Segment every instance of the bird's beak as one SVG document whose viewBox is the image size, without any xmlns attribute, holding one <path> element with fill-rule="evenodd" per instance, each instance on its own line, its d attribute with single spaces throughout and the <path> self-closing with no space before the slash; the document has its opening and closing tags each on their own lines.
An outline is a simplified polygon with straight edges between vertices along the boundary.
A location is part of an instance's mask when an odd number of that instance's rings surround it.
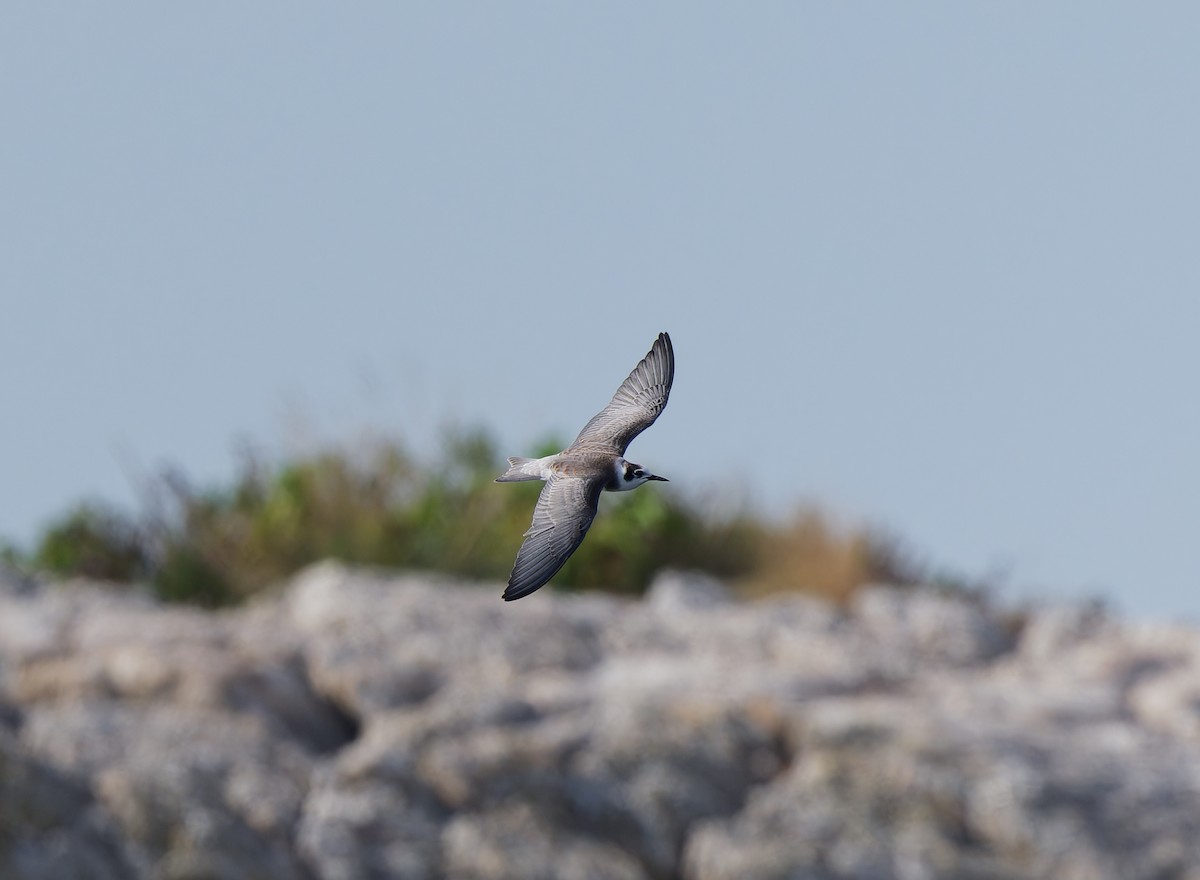
<svg viewBox="0 0 1200 880">
<path fill-rule="evenodd" d="M 654 481 L 663 481 L 665 482 L 670 481 L 666 478 L 661 476 L 650 474 L 647 479 Z"/>
</svg>

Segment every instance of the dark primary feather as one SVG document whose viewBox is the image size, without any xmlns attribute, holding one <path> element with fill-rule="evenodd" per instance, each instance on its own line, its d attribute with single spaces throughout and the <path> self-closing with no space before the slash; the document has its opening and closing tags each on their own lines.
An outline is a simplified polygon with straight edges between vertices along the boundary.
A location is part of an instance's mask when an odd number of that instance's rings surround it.
<svg viewBox="0 0 1200 880">
<path fill-rule="evenodd" d="M 649 352 L 638 364 L 618 389 L 609 404 L 588 422 L 569 449 L 585 446 L 600 446 L 610 448 L 623 455 L 631 441 L 654 422 L 666 406 L 674 376 L 674 361 L 673 348 L 668 334 L 660 333 Z"/>
<path fill-rule="evenodd" d="M 534 511 L 532 524 L 519 551 L 503 598 L 510 601 L 525 596 L 541 587 L 553 577 L 582 542 L 596 513 L 602 482 L 566 476 L 553 476 L 544 486 Z"/>
</svg>

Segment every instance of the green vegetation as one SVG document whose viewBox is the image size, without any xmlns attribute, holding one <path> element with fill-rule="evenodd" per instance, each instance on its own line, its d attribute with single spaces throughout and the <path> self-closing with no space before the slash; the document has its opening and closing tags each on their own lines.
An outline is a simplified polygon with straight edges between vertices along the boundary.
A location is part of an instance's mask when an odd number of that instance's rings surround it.
<svg viewBox="0 0 1200 880">
<path fill-rule="evenodd" d="M 19 566 L 65 576 L 78 575 L 124 582 L 146 582 L 163 598 L 215 606 L 237 602 L 319 559 L 334 558 L 358 564 L 443 571 L 472 579 L 499 581 L 506 579 L 542 484 L 538 482 L 497 485 L 492 481 L 503 469 L 496 448 L 486 433 L 475 431 L 449 436 L 443 460 L 422 466 L 398 442 L 381 442 L 357 450 L 334 449 L 276 465 L 247 456 L 230 486 L 198 491 L 177 473 L 162 474 L 145 487 L 143 511 L 132 516 L 102 505 L 83 504 L 49 527 L 29 554 L 8 547 L 4 556 Z M 732 581 L 751 594 L 802 588 L 843 602 L 867 582 L 915 582 L 924 573 L 889 541 L 868 530 L 838 530 L 820 513 L 809 510 L 785 525 L 773 524 L 752 514 L 710 515 L 675 486 L 605 497 L 587 539 L 554 581 L 557 587 L 640 593 L 661 567 L 700 569 Z M 562 447 L 551 442 L 537 454 L 549 454 Z"/>
</svg>

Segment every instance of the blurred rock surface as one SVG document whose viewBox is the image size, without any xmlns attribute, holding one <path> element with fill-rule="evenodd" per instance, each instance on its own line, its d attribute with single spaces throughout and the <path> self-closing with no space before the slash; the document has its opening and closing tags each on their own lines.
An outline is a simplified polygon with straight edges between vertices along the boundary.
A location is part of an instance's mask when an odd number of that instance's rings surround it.
<svg viewBox="0 0 1200 880">
<path fill-rule="evenodd" d="M 778 878 L 1057 878 L 1200 878 L 1200 629 L 1121 622 L 1090 606 L 1048 608 L 1019 614 L 931 590 L 872 588 L 843 611 L 797 595 L 742 604 L 711 578 L 664 572 L 643 602 L 545 592 L 519 603 L 436 576 L 393 575 L 324 564 L 303 572 L 278 592 L 239 610 L 216 613 L 160 605 L 131 589 L 82 582 L 39 586 L 0 571 L 0 878 L 320 878 L 557 878 L 563 880 Z"/>
</svg>

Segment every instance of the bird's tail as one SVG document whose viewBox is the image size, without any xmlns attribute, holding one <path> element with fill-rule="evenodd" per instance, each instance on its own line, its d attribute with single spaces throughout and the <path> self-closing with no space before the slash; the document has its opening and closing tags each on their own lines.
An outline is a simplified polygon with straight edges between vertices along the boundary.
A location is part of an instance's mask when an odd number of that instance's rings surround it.
<svg viewBox="0 0 1200 880">
<path fill-rule="evenodd" d="M 494 481 L 499 482 L 513 482 L 544 479 L 540 469 L 528 466 L 538 464 L 538 460 L 524 457 L 508 457 L 509 469 Z"/>
</svg>

